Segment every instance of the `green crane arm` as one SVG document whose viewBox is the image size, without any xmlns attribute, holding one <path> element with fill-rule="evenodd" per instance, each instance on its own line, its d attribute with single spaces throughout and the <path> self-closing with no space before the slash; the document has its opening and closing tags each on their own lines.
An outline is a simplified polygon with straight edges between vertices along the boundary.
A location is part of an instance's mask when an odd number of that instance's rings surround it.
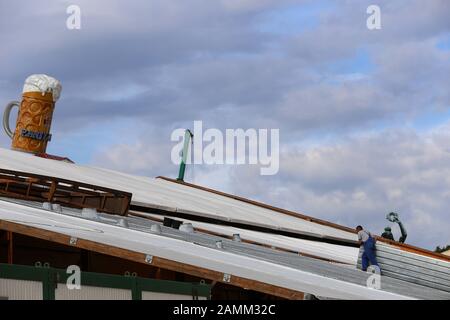
<svg viewBox="0 0 450 320">
<path fill-rule="evenodd" d="M 390 221 L 398 224 L 401 232 L 401 237 L 399 238 L 399 242 L 402 243 L 404 243 L 407 237 L 407 232 L 403 224 L 399 219 L 398 213 L 392 212 L 386 216 L 386 219 Z"/>
<path fill-rule="evenodd" d="M 399 226 L 401 233 L 401 237 L 399 238 L 399 242 L 402 243 L 404 243 L 407 237 L 407 232 L 405 228 L 404 227 L 403 223 L 399 220 L 397 222 Z"/>
<path fill-rule="evenodd" d="M 184 145 L 182 153 L 182 157 L 180 165 L 179 174 L 177 180 L 180 181 L 184 181 L 185 170 L 186 166 L 187 159 L 189 146 L 189 143 L 193 136 L 192 132 L 188 129 L 185 131 L 184 144 Z"/>
</svg>

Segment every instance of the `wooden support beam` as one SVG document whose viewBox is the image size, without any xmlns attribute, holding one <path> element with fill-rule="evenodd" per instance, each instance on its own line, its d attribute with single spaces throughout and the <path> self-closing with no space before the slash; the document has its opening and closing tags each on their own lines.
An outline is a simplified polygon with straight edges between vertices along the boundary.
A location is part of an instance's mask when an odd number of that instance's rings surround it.
<svg viewBox="0 0 450 320">
<path fill-rule="evenodd" d="M 7 257 L 7 263 L 9 264 L 13 264 L 14 260 L 13 258 L 14 254 L 13 249 L 14 248 L 13 241 L 13 232 L 11 231 L 7 231 L 6 236 L 8 244 Z"/>
<path fill-rule="evenodd" d="M 304 296 L 303 292 L 293 290 L 277 286 L 254 280 L 232 275 L 229 281 L 224 281 L 224 274 L 220 272 L 159 257 L 153 256 L 151 265 L 160 268 L 187 274 L 201 278 L 224 283 L 242 288 L 256 291 L 288 299 L 302 300 Z M 148 265 L 145 254 L 84 239 L 77 239 L 76 243 L 72 246 L 101 253 Z M 70 236 L 52 231 L 37 228 L 3 220 L 0 220 L 0 229 L 17 233 L 66 245 L 70 243 Z"/>
<path fill-rule="evenodd" d="M 50 201 L 52 200 L 56 191 L 57 187 L 57 185 L 56 181 L 52 181 L 51 184 L 50 191 L 49 191 L 47 200 Z"/>
<path fill-rule="evenodd" d="M 131 193 L 113 189 L 69 180 L 23 172 L 15 171 L 4 169 L 0 169 L 0 195 L 6 197 L 35 201 L 57 203 L 71 207 L 82 208 L 88 207 L 97 209 L 99 211 L 112 214 L 126 215 L 128 211 L 131 199 Z"/>
</svg>

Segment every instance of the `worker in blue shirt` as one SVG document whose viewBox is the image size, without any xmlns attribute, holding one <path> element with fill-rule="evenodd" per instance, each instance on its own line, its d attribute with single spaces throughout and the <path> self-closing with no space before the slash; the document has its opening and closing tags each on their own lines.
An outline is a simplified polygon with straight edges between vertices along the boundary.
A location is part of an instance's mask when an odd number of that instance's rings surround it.
<svg viewBox="0 0 450 320">
<path fill-rule="evenodd" d="M 375 250 L 375 246 L 376 240 L 370 232 L 363 229 L 360 225 L 355 228 L 358 233 L 358 241 L 360 245 L 361 250 L 363 250 L 362 259 L 362 270 L 366 272 L 370 261 L 370 265 L 379 267 L 376 258 Z"/>
</svg>

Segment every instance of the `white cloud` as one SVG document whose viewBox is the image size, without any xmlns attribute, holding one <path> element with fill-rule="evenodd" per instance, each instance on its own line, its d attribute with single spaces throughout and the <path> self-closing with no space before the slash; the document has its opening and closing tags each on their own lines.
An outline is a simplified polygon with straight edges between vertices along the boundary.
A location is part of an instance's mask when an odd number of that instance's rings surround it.
<svg viewBox="0 0 450 320">
<path fill-rule="evenodd" d="M 398 210 L 411 230 L 411 241 L 428 247 L 448 241 L 447 206 L 450 194 L 449 170 L 450 134 L 443 128 L 424 134 L 400 129 L 427 113 L 448 111 L 450 104 L 450 53 L 435 46 L 450 30 L 448 0 L 377 0 L 382 12 L 382 30 L 372 32 L 366 29 L 366 9 L 370 1 L 348 0 L 315 12 L 306 29 L 299 21 L 299 29 L 280 34 L 267 32 L 255 24 L 263 13 L 277 12 L 289 3 L 296 3 L 295 10 L 302 10 L 298 4 L 327 5 L 317 1 L 242 0 L 130 1 L 78 1 L 82 11 L 83 29 L 78 32 L 69 32 L 65 27 L 67 1 L 42 1 L 0 2 L 0 39 L 6 50 L 0 50 L 0 98 L 6 102 L 19 97 L 23 81 L 29 74 L 39 72 L 51 74 L 63 82 L 64 92 L 56 108 L 53 128 L 54 144 L 64 132 L 65 141 L 78 141 L 76 132 L 94 126 L 107 133 L 111 141 L 129 140 L 103 151 L 102 143 L 94 139 L 82 142 L 99 151 L 94 156 L 95 164 L 135 173 L 151 175 L 169 174 L 175 176 L 178 168 L 170 163 L 170 132 L 176 127 L 190 126 L 194 120 L 203 120 L 209 127 L 228 128 L 279 128 L 283 158 L 280 175 L 273 177 L 261 177 L 257 167 L 230 168 L 226 167 L 196 168 L 196 182 L 305 211 L 309 214 L 352 225 L 357 221 L 368 224 L 376 231 L 383 227 L 385 210 Z M 124 120 L 137 124 L 127 134 L 110 126 L 111 118 L 116 124 Z M 326 141 L 328 137 L 342 138 L 337 142 L 312 145 L 305 137 Z M 386 122 L 396 129 L 370 134 L 374 129 L 385 126 Z M 357 60 L 360 51 L 367 55 L 368 62 Z M 63 155 L 70 156 L 72 145 L 67 145 Z M 349 132 L 355 133 L 354 138 L 344 140 Z M 10 143 L 4 138 L 0 138 L 5 145 Z"/>
</svg>

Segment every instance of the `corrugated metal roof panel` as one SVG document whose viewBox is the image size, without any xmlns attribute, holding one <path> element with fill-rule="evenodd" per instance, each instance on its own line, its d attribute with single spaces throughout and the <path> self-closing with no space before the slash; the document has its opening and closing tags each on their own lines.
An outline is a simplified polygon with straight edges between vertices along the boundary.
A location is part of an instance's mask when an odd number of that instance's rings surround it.
<svg viewBox="0 0 450 320">
<path fill-rule="evenodd" d="M 377 250 L 376 253 L 378 262 L 382 271 L 382 274 L 392 278 L 398 279 L 440 290 L 450 292 L 450 262 L 445 261 L 401 250 L 385 243 L 377 242 L 376 246 Z M 361 253 L 359 253 L 358 262 L 358 267 L 361 268 Z"/>
</svg>

